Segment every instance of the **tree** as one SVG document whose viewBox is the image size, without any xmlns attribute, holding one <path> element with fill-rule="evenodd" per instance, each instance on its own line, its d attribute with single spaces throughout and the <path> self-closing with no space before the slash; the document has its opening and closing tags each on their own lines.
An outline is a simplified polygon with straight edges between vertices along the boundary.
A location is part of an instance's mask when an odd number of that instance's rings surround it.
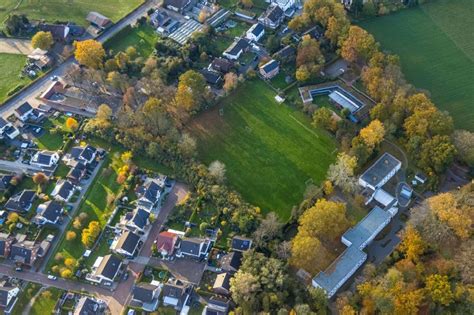
<svg viewBox="0 0 474 315">
<path fill-rule="evenodd" d="M 209 223 L 205 222 L 202 222 L 199 226 L 200 232 L 203 234 L 205 234 L 207 229 L 209 228 Z"/>
<path fill-rule="evenodd" d="M 434 274 L 428 276 L 425 283 L 427 291 L 433 302 L 442 305 L 447 306 L 451 304 L 454 300 L 454 295 L 448 277 L 445 275 Z"/>
<path fill-rule="evenodd" d="M 466 204 L 464 205 L 458 202 L 451 192 L 439 194 L 428 199 L 428 204 L 434 214 L 438 217 L 440 221 L 444 222 L 453 230 L 456 235 L 462 239 L 468 239 L 472 233 L 472 218 L 474 218 L 474 210 L 470 205 Z"/>
<path fill-rule="evenodd" d="M 77 235 L 76 234 L 74 231 L 68 231 L 66 234 L 66 240 L 69 241 L 75 240 Z"/>
<path fill-rule="evenodd" d="M 322 314 L 320 315 L 328 314 L 328 312 L 329 302 L 326 294 L 324 290 L 320 288 L 314 288 L 313 286 L 309 286 L 308 289 L 309 294 L 311 302 L 311 305 L 313 309 L 318 311 L 317 315 L 318 314 Z"/>
<path fill-rule="evenodd" d="M 66 128 L 71 131 L 76 131 L 79 125 L 77 121 L 77 120 L 72 117 L 68 117 L 65 123 Z"/>
<path fill-rule="evenodd" d="M 79 64 L 95 69 L 99 69 L 102 65 L 103 58 L 105 57 L 105 51 L 101 43 L 95 40 L 89 39 L 90 40 L 78 41 L 74 41 L 75 53 L 75 57 Z"/>
<path fill-rule="evenodd" d="M 323 182 L 323 190 L 325 195 L 327 196 L 332 194 L 334 190 L 334 188 L 331 181 L 327 180 Z"/>
<path fill-rule="evenodd" d="M 333 117 L 333 114 L 331 110 L 325 107 L 319 107 L 314 113 L 312 117 L 313 119 L 313 125 L 330 131 L 334 131 L 337 127 L 336 122 Z"/>
<path fill-rule="evenodd" d="M 474 133 L 466 130 L 456 130 L 454 133 L 454 144 L 458 152 L 458 156 L 470 166 L 474 166 Z"/>
<path fill-rule="evenodd" d="M 15 212 L 10 212 L 8 215 L 6 224 L 8 225 L 12 223 L 17 223 L 19 219 L 19 215 Z"/>
<path fill-rule="evenodd" d="M 241 5 L 242 3 L 243 7 L 249 9 L 253 7 L 254 5 L 253 1 L 251 0 L 241 0 Z"/>
<path fill-rule="evenodd" d="M 237 74 L 233 73 L 234 72 L 230 72 L 224 75 L 224 82 L 223 89 L 224 89 L 226 93 L 228 93 L 236 88 L 238 84 L 238 78 Z"/>
<path fill-rule="evenodd" d="M 374 53 L 378 50 L 378 46 L 373 36 L 363 29 L 358 26 L 350 26 L 349 29 L 347 38 L 343 42 L 341 48 L 341 56 L 345 59 L 351 62 L 356 62 L 361 60 L 366 61 L 371 58 Z"/>
<path fill-rule="evenodd" d="M 354 170 L 357 165 L 357 161 L 356 157 L 352 157 L 344 153 L 339 153 L 336 163 L 330 165 L 328 172 L 327 179 L 342 189 L 346 192 L 354 192 L 356 188 L 356 180 L 354 177 Z"/>
<path fill-rule="evenodd" d="M 91 221 L 88 226 L 88 227 L 83 229 L 81 237 L 81 240 L 84 245 L 84 246 L 88 248 L 92 246 L 95 241 L 95 240 L 100 233 L 100 226 L 98 221 Z"/>
<path fill-rule="evenodd" d="M 298 233 L 302 233 L 313 237 L 333 239 L 341 235 L 350 225 L 350 224 L 346 216 L 346 207 L 344 203 L 329 201 L 325 199 L 319 199 L 314 206 L 306 210 L 300 218 L 299 223 Z"/>
<path fill-rule="evenodd" d="M 456 154 L 456 149 L 452 143 L 449 136 L 443 136 L 435 135 L 434 137 L 424 142 L 421 146 L 421 151 L 419 154 L 419 166 L 425 170 L 432 170 L 438 174 L 442 174 L 446 169 L 453 161 Z"/>
<path fill-rule="evenodd" d="M 372 149 L 376 147 L 383 139 L 385 134 L 385 129 L 383 124 L 378 120 L 373 120 L 369 125 L 364 128 L 360 130 L 360 136 L 364 142 L 368 147 Z"/>
<path fill-rule="evenodd" d="M 206 9 L 202 9 L 199 13 L 198 20 L 200 23 L 204 23 L 208 17 L 209 15 L 208 11 Z"/>
<path fill-rule="evenodd" d="M 37 173 L 32 177 L 33 181 L 36 185 L 42 185 L 48 182 L 48 178 L 44 173 L 40 172 Z"/>
<path fill-rule="evenodd" d="M 423 254 L 426 248 L 426 244 L 419 234 L 413 226 L 410 225 L 405 229 L 403 241 L 400 245 L 400 250 L 405 254 L 406 258 L 414 262 L 417 262 L 422 254 Z"/>
<path fill-rule="evenodd" d="M 262 221 L 257 229 L 254 233 L 254 241 L 256 245 L 262 247 L 270 240 L 276 237 L 280 231 L 283 225 L 279 220 L 277 216 L 274 212 L 270 212 Z"/>
<path fill-rule="evenodd" d="M 205 98 L 206 90 L 206 82 L 203 76 L 199 73 L 193 70 L 189 70 L 180 76 L 175 98 L 176 100 L 177 106 L 181 107 L 188 112 L 193 112 L 199 108 Z"/>
<path fill-rule="evenodd" d="M 296 67 L 304 67 L 303 69 L 309 73 L 309 78 L 318 76 L 321 69 L 325 62 L 325 58 L 320 49 L 319 42 L 315 39 L 309 36 L 310 35 L 305 35 L 299 45 L 296 58 Z"/>
<path fill-rule="evenodd" d="M 181 154 L 185 157 L 190 158 L 194 156 L 196 154 L 197 146 L 196 140 L 189 134 L 187 133 L 183 133 L 178 143 L 178 148 Z"/>
<path fill-rule="evenodd" d="M 219 161 L 214 161 L 208 166 L 209 176 L 215 180 L 217 181 L 215 182 L 221 183 L 225 181 L 225 174 L 226 170 L 225 168 L 225 164 Z"/>
<path fill-rule="evenodd" d="M 106 104 L 102 104 L 98 107 L 96 115 L 96 119 L 98 119 L 106 121 L 110 121 L 110 120 L 112 116 L 112 111 L 110 107 Z"/>
<path fill-rule="evenodd" d="M 60 276 L 63 278 L 71 278 L 72 276 L 72 271 L 69 269 L 66 268 L 64 269 L 60 272 Z"/>
<path fill-rule="evenodd" d="M 64 262 L 65 266 L 72 269 L 73 268 L 77 265 L 77 263 L 76 259 L 72 258 L 66 258 Z"/>
<path fill-rule="evenodd" d="M 261 286 L 259 282 L 257 277 L 249 273 L 239 270 L 230 281 L 230 291 L 233 299 L 236 304 L 250 311 L 256 308 L 258 304 L 257 303 L 255 295 L 261 290 Z"/>
<path fill-rule="evenodd" d="M 303 269 L 315 276 L 320 271 L 324 270 L 330 261 L 335 257 L 323 247 L 320 241 L 315 237 L 309 236 L 299 232 L 293 239 L 291 243 L 291 255 L 290 262 L 294 267 Z"/>
<path fill-rule="evenodd" d="M 126 151 L 121 154 L 121 159 L 124 164 L 129 165 L 131 164 L 133 157 L 133 153 L 130 151 Z"/>
<path fill-rule="evenodd" d="M 49 50 L 52 46 L 54 43 L 53 37 L 51 33 L 52 32 L 49 32 L 39 31 L 32 37 L 31 44 L 33 48 L 38 48 L 44 50 Z"/>
</svg>

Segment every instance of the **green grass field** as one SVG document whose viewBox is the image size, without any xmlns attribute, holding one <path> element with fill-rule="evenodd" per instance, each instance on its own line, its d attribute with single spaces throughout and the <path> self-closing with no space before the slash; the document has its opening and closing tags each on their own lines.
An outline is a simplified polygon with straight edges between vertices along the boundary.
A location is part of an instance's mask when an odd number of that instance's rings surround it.
<svg viewBox="0 0 474 315">
<path fill-rule="evenodd" d="M 382 48 L 397 54 L 401 57 L 402 69 L 410 83 L 414 83 L 415 87 L 428 90 L 437 106 L 443 110 L 447 110 L 454 117 L 455 127 L 474 131 L 474 33 L 472 29 L 472 22 L 474 18 L 474 7 L 471 0 L 437 0 L 417 8 L 407 9 L 388 16 L 376 18 L 359 23 L 375 36 L 378 41 L 382 43 Z"/>
<path fill-rule="evenodd" d="M 104 0 L 100 1 L 92 0 L 25 0 L 21 1 L 17 0 L 2 0 L 0 3 L 0 21 L 4 21 L 8 14 L 26 14 L 29 19 L 43 19 L 49 22 L 60 21 L 72 21 L 80 25 L 87 25 L 86 16 L 91 11 L 96 11 L 108 17 L 113 21 L 116 22 L 143 2 L 143 0 Z M 20 3 L 19 7 L 15 9 L 18 3 Z M 0 27 L 4 27 L 2 22 Z"/>
<path fill-rule="evenodd" d="M 150 25 L 146 24 L 146 25 L 133 28 L 128 27 L 124 29 L 107 42 L 106 48 L 113 50 L 114 54 L 120 51 L 124 51 L 131 46 L 136 48 L 138 54 L 143 57 L 147 57 L 153 52 L 154 48 L 156 42 L 158 37 L 156 32 Z"/>
<path fill-rule="evenodd" d="M 56 303 L 60 297 L 63 291 L 59 289 L 55 288 L 49 288 L 41 293 L 36 299 L 32 306 L 30 314 L 38 315 L 51 314 L 53 313 Z"/>
<path fill-rule="evenodd" d="M 7 93 L 18 85 L 23 84 L 25 85 L 32 81 L 28 78 L 20 78 L 19 76 L 25 64 L 26 60 L 26 56 L 14 54 L 8 54 L 0 53 L 0 103 L 4 101 L 8 97 Z"/>
<path fill-rule="evenodd" d="M 312 127 L 308 118 L 298 111 L 291 109 L 285 105 L 276 103 L 274 99 L 275 93 L 261 80 L 253 80 L 245 83 L 230 96 L 222 101 L 224 113 L 221 117 L 218 108 L 205 112 L 194 120 L 189 129 L 198 139 L 199 156 L 206 164 L 218 159 L 226 165 L 226 175 L 231 186 L 241 193 L 245 200 L 262 208 L 265 212 L 274 211 L 284 220 L 289 218 L 292 206 L 301 203 L 307 182 L 312 181 L 317 184 L 325 177 L 328 166 L 334 161 L 336 145 L 333 139 L 326 133 Z"/>
</svg>

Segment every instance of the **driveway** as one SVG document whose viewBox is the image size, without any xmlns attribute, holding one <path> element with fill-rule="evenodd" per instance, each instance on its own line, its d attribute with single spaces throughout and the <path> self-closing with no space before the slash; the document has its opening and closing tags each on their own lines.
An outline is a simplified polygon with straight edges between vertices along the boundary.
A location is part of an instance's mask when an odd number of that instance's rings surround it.
<svg viewBox="0 0 474 315">
<path fill-rule="evenodd" d="M 17 54 L 27 55 L 31 53 L 33 51 L 33 47 L 31 45 L 31 41 L 29 40 L 10 38 L 0 38 L 0 53 Z"/>
</svg>

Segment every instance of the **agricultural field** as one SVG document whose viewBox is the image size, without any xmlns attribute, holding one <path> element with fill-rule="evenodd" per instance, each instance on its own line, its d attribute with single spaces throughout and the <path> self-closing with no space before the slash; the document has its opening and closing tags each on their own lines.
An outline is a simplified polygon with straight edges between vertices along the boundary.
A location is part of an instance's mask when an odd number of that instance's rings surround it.
<svg viewBox="0 0 474 315">
<path fill-rule="evenodd" d="M 144 0 L 105 0 L 101 1 L 91 0 L 71 0 L 67 1 L 61 0 L 28 0 L 24 1 L 14 0 L 2 0 L 0 3 L 0 21 L 2 21 L 10 14 L 24 14 L 31 19 L 43 19 L 49 22 L 62 21 L 72 21 L 80 25 L 87 25 L 86 16 L 91 11 L 96 11 L 110 18 L 113 22 L 117 21 L 141 4 Z M 0 27 L 3 27 L 3 22 Z"/>
<path fill-rule="evenodd" d="M 106 48 L 113 50 L 114 54 L 120 51 L 124 51 L 130 46 L 134 47 L 137 51 L 138 55 L 143 57 L 147 57 L 153 52 L 158 36 L 155 30 L 148 24 L 144 25 L 141 25 L 137 27 L 127 27 L 125 28 L 106 43 Z"/>
<path fill-rule="evenodd" d="M 372 33 L 381 44 L 383 49 L 399 55 L 401 59 L 402 68 L 407 78 L 415 87 L 428 90 L 433 100 L 440 109 L 446 110 L 453 116 L 456 128 L 474 130 L 474 68 L 474 32 L 472 32 L 472 22 L 474 18 L 474 7 L 471 0 L 459 0 L 455 1 L 439 0 L 424 5 L 417 8 L 410 8 L 391 15 L 372 19 L 359 24 Z"/>
<path fill-rule="evenodd" d="M 245 200 L 262 208 L 264 212 L 275 211 L 284 221 L 290 217 L 292 207 L 301 201 L 307 184 L 312 182 L 318 184 L 325 177 L 328 167 L 335 159 L 336 146 L 334 140 L 325 132 L 312 127 L 308 118 L 300 112 L 278 103 L 274 99 L 275 94 L 263 81 L 255 80 L 245 83 L 234 93 L 223 101 L 221 105 L 197 117 L 189 127 L 190 132 L 198 138 L 199 158 L 207 164 L 217 159 L 226 165 L 226 174 L 229 184 L 244 196 Z"/>
<path fill-rule="evenodd" d="M 26 56 L 21 55 L 17 54 L 8 54 L 0 53 L 0 104 L 8 97 L 8 92 L 11 91 L 18 86 L 27 84 L 32 81 L 28 77 L 21 78 L 20 75 L 26 62 Z"/>
</svg>

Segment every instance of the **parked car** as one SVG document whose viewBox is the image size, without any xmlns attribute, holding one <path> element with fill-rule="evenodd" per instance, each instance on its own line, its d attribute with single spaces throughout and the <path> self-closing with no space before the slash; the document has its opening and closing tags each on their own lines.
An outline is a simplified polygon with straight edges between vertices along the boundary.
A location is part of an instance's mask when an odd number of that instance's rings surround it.
<svg viewBox="0 0 474 315">
<path fill-rule="evenodd" d="M 17 267 L 16 266 L 15 271 L 20 272 L 24 271 L 23 270 L 21 267 Z"/>
<path fill-rule="evenodd" d="M 48 275 L 48 279 L 53 280 L 57 280 L 57 277 L 52 275 Z"/>
</svg>

